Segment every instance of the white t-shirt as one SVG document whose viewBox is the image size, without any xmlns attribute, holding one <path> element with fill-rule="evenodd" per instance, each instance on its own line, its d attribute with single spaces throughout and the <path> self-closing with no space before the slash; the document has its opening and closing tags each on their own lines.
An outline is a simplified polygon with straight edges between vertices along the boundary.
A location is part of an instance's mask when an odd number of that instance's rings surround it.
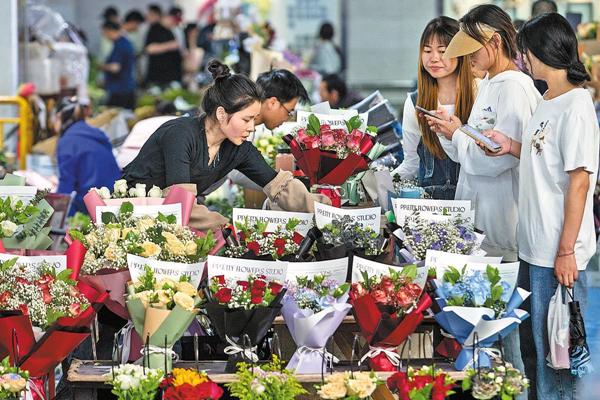
<svg viewBox="0 0 600 400">
<path fill-rule="evenodd" d="M 422 136 L 419 125 L 413 102 L 409 93 L 404 106 L 402 125 L 402 141 L 404 157 L 403 162 L 392 172 L 392 176 L 399 174 L 402 180 L 412 180 L 416 178 L 418 174 L 420 160 L 417 151 L 418 145 Z M 438 107 L 443 107 L 447 110 L 449 114 L 453 115 L 455 110 L 455 105 L 442 105 L 438 103 Z"/>
<path fill-rule="evenodd" d="M 541 100 L 523 135 L 520 163 L 520 184 L 518 238 L 520 258 L 533 265 L 553 268 L 563 227 L 567 194 L 570 185 L 569 172 L 582 167 L 589 173 L 589 185 L 581 227 L 575 246 L 575 256 L 579 270 L 585 270 L 590 259 L 596 251 L 593 211 L 593 197 L 599 162 L 599 129 L 592 98 L 587 90 L 581 88 L 572 90 L 551 100 Z"/>
</svg>

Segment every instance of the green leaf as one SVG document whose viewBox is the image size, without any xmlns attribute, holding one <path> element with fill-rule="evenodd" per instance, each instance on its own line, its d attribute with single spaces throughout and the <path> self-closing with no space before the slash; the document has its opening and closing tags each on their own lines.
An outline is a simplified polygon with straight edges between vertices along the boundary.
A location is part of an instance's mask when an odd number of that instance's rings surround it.
<svg viewBox="0 0 600 400">
<path fill-rule="evenodd" d="M 463 392 L 470 390 L 471 386 L 471 379 L 468 377 L 466 377 L 462 382 L 462 388 Z"/>
<path fill-rule="evenodd" d="M 457 269 L 451 266 L 448 266 L 449 271 L 445 272 L 443 276 L 444 283 L 445 282 L 449 282 L 454 285 L 459 280 L 460 276 L 461 275 Z"/>
<path fill-rule="evenodd" d="M 409 278 L 415 279 L 417 275 L 417 266 L 413 264 L 414 265 L 409 265 L 404 267 L 401 272 L 402 275 L 404 275 Z"/>
<path fill-rule="evenodd" d="M 359 115 L 355 115 L 348 121 L 351 128 L 353 128 L 348 132 L 352 132 L 353 129 L 360 129 L 360 128 L 362 124 L 362 120 Z"/>
<path fill-rule="evenodd" d="M 88 247 L 87 242 L 83 233 L 77 229 L 69 229 L 69 235 L 72 239 L 80 241 L 86 248 Z"/>
<path fill-rule="evenodd" d="M 177 220 L 175 216 L 174 215 L 171 215 L 167 216 L 167 223 L 172 224 L 176 224 Z"/>
<path fill-rule="evenodd" d="M 502 297 L 503 291 L 503 290 L 502 286 L 498 285 L 499 286 L 494 286 L 491 291 L 492 298 L 494 301 L 498 301 Z"/>
<path fill-rule="evenodd" d="M 373 126 L 367 126 L 366 131 L 367 132 L 372 134 L 375 135 L 379 132 L 378 131 L 377 127 Z"/>
<path fill-rule="evenodd" d="M 66 279 L 72 274 L 73 270 L 70 269 L 66 269 L 62 271 L 56 276 L 56 279 L 62 281 Z"/>
<path fill-rule="evenodd" d="M 120 214 L 125 213 L 129 213 L 133 212 L 134 208 L 133 204 L 130 202 L 123 202 L 121 206 L 119 212 Z"/>
<path fill-rule="evenodd" d="M 317 135 L 319 134 L 321 125 L 319 120 L 314 114 L 310 114 L 308 121 L 307 130 L 307 134 L 311 136 Z"/>
<path fill-rule="evenodd" d="M 18 259 L 19 258 L 13 258 L 11 259 L 6 261 L 2 263 L 2 265 L 1 269 L 3 272 L 14 266 Z"/>
<path fill-rule="evenodd" d="M 103 212 L 102 215 L 102 221 L 104 224 L 117 223 L 119 222 L 117 218 L 114 213 L 110 212 Z"/>
</svg>

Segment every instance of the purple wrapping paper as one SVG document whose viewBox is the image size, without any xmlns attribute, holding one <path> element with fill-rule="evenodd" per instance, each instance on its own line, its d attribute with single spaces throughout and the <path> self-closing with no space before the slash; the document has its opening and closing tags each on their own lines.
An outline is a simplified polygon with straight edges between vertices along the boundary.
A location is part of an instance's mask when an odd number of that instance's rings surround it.
<svg viewBox="0 0 600 400">
<path fill-rule="evenodd" d="M 339 326 L 352 307 L 348 302 L 348 292 L 333 305 L 315 314 L 312 310 L 300 309 L 292 298 L 284 302 L 281 311 L 292 337 L 298 348 L 287 365 L 287 369 L 296 369 L 296 373 L 320 373 L 327 365 L 327 360 L 324 356 L 325 347 L 329 338 Z"/>
</svg>

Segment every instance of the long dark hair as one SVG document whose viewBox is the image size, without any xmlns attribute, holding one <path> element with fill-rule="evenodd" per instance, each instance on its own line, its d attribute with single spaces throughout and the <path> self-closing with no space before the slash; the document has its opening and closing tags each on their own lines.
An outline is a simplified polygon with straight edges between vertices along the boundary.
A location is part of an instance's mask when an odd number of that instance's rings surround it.
<svg viewBox="0 0 600 400">
<path fill-rule="evenodd" d="M 491 4 L 484 4 L 475 7 L 468 11 L 459 21 L 463 30 L 470 36 L 479 42 L 484 45 L 488 42 L 488 38 L 484 33 L 485 29 L 482 29 L 481 24 L 487 25 L 494 29 L 495 32 L 499 34 L 502 40 L 502 49 L 504 53 L 509 59 L 513 60 L 517 58 L 516 37 L 516 30 L 510 16 L 498 6 Z"/>
<path fill-rule="evenodd" d="M 517 37 L 517 42 L 519 50 L 524 58 L 529 50 L 532 54 L 544 64 L 556 69 L 567 70 L 567 80 L 574 85 L 581 85 L 586 81 L 590 81 L 591 79 L 584 65 L 580 60 L 578 52 L 578 42 L 575 33 L 567 20 L 559 14 L 555 13 L 546 13 L 538 16 L 527 22 L 521 29 Z"/>
<path fill-rule="evenodd" d="M 424 47 L 429 44 L 432 37 L 437 37 L 440 42 L 448 46 L 453 37 L 459 30 L 458 21 L 443 15 L 430 21 L 427 25 L 421 37 L 419 56 L 418 89 L 417 105 L 428 110 L 438 109 L 438 89 L 437 80 L 430 75 L 423 65 L 422 58 Z M 469 56 L 457 57 L 458 63 L 455 71 L 457 75 L 457 94 L 455 108 L 455 114 L 462 121 L 468 120 L 475 97 L 474 78 L 468 58 Z M 423 142 L 432 155 L 439 159 L 446 159 L 446 154 L 440 142 L 438 135 L 432 131 L 424 118 L 417 118 L 420 129 L 422 133 Z"/>
<path fill-rule="evenodd" d="M 61 127 L 60 132 L 56 133 L 62 136 L 66 130 L 76 122 L 80 121 L 85 119 L 85 112 L 84 108 L 78 101 L 77 95 L 72 97 L 66 98 L 61 99 L 56 105 L 54 110 L 56 117 L 60 117 L 61 121 Z"/>
<path fill-rule="evenodd" d="M 242 74 L 231 74 L 229 67 L 217 60 L 213 60 L 208 63 L 207 67 L 215 82 L 208 86 L 204 93 L 202 101 L 202 108 L 206 114 L 207 118 L 216 119 L 216 112 L 218 107 L 222 106 L 229 117 L 236 112 L 241 110 L 247 107 L 256 101 L 260 102 L 264 101 L 264 90 L 247 76 Z"/>
</svg>

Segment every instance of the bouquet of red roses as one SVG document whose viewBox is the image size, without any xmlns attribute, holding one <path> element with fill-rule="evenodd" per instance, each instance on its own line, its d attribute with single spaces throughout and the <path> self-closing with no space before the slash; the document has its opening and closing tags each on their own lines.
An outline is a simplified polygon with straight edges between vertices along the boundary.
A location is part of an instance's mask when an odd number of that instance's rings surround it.
<svg viewBox="0 0 600 400">
<path fill-rule="evenodd" d="M 282 307 L 282 299 L 286 292 L 282 285 L 274 281 L 268 282 L 263 275 L 249 276 L 247 281 L 228 282 L 223 275 L 212 277 L 210 285 L 203 290 L 208 303 L 204 306 L 212 323 L 219 337 L 229 345 L 225 350 L 229 357 L 225 372 L 235 372 L 237 363 L 247 359 L 257 362 L 259 357 L 255 353 L 257 345 L 265 336 Z M 247 334 L 251 343 L 244 343 L 243 338 Z"/>
<path fill-rule="evenodd" d="M 421 296 L 423 289 L 413 281 L 417 274 L 417 269 L 415 265 L 409 265 L 399 272 L 390 271 L 390 275 L 381 277 L 377 276 L 369 277 L 366 271 L 361 272 L 364 282 L 353 283 L 350 295 L 350 302 L 354 307 L 353 311 L 358 325 L 370 348 L 369 352 L 363 356 L 362 361 L 369 359 L 369 364 L 372 369 L 378 371 L 395 371 L 400 362 L 400 357 L 397 353 L 397 348 L 406 338 L 412 334 L 423 318 L 423 313 L 431 304 L 430 296 Z"/>
<path fill-rule="evenodd" d="M 360 116 L 356 115 L 349 120 L 344 128 L 336 129 L 327 124 L 321 124 L 317 116 L 311 114 L 308 118 L 307 126 L 298 128 L 294 133 L 284 136 L 283 139 L 289 146 L 298 166 L 310 180 L 312 185 L 319 185 L 317 192 L 324 194 L 331 198 L 334 206 L 340 207 L 339 188 L 352 175 L 359 172 L 366 171 L 371 160 L 367 156 L 368 151 L 373 147 L 375 137 L 370 134 L 377 130 L 369 126 L 364 131 L 360 130 L 363 122 Z"/>
<path fill-rule="evenodd" d="M 405 400 L 420 399 L 443 400 L 455 393 L 452 388 L 456 386 L 456 381 L 449 376 L 440 369 L 435 370 L 435 366 L 424 366 L 416 370 L 409 366 L 406 372 L 400 371 L 393 374 L 387 381 L 387 385 L 391 392 L 397 394 L 399 400 Z"/>
</svg>

